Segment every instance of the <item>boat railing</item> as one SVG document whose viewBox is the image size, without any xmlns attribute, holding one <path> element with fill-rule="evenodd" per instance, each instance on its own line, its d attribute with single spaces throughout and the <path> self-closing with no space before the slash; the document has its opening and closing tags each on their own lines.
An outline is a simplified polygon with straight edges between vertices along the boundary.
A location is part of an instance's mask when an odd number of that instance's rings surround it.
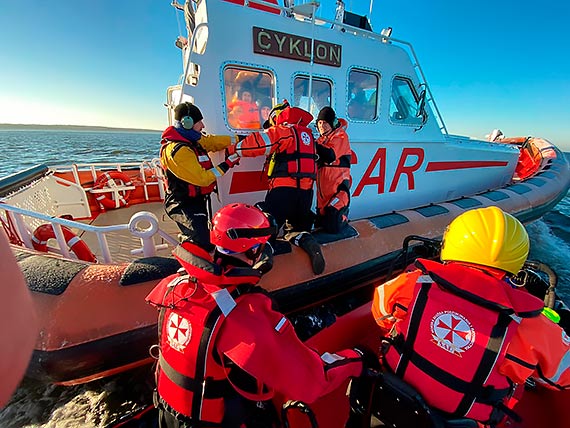
<svg viewBox="0 0 570 428">
<path fill-rule="evenodd" d="M 97 180 L 99 174 L 102 170 L 109 171 L 114 170 L 120 172 L 129 169 L 139 169 L 138 181 L 143 188 L 145 200 L 149 200 L 149 187 L 157 186 L 161 199 L 164 199 L 165 193 L 165 180 L 159 158 L 155 158 L 149 161 L 135 162 L 115 162 L 79 163 L 68 165 L 55 165 L 49 168 L 55 173 L 62 174 L 66 172 L 71 172 L 74 184 L 81 185 L 80 171 L 87 170 L 90 172 L 93 183 Z M 153 177 L 153 181 L 148 179 L 149 176 Z M 85 189 L 91 192 L 93 189 Z M 147 170 L 151 174 L 146 174 Z"/>
<path fill-rule="evenodd" d="M 160 229 L 158 218 L 151 212 L 141 211 L 132 215 L 128 223 L 105 226 L 97 226 L 86 224 L 76 221 L 44 214 L 4 203 L 0 203 L 0 209 L 4 211 L 5 217 L 1 220 L 10 228 L 9 235 L 10 240 L 19 239 L 21 245 L 30 249 L 34 248 L 32 241 L 32 233 L 28 225 L 30 218 L 42 223 L 51 225 L 59 248 L 49 247 L 49 250 L 68 258 L 73 258 L 64 235 L 62 227 L 66 227 L 74 231 L 79 235 L 86 233 L 92 233 L 96 235 L 101 257 L 99 262 L 112 263 L 113 261 L 107 238 L 108 234 L 127 231 L 133 236 L 140 239 L 141 247 L 130 250 L 131 255 L 147 257 L 155 256 L 157 251 L 168 247 L 168 245 L 176 246 L 179 242 L 166 232 Z M 157 234 L 166 242 L 156 244 L 154 238 Z"/>
</svg>

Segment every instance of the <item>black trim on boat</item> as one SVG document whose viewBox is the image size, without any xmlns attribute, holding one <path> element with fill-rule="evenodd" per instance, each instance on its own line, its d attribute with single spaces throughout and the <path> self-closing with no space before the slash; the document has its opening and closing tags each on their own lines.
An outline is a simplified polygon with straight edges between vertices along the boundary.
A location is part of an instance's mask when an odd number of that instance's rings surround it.
<svg viewBox="0 0 570 428">
<path fill-rule="evenodd" d="M 51 351 L 34 350 L 26 375 L 32 378 L 53 383 L 63 383 L 72 381 L 102 373 L 135 363 L 150 357 L 149 348 L 157 342 L 157 324 L 152 325 L 70 347 Z"/>
<path fill-rule="evenodd" d="M 374 224 L 377 228 L 382 229 L 409 222 L 408 218 L 401 214 L 395 213 L 389 213 L 391 214 L 386 214 L 369 218 L 367 220 Z"/>
<path fill-rule="evenodd" d="M 508 197 L 510 196 L 500 191 L 489 191 L 478 195 L 484 197 L 485 197 L 495 202 L 496 202 L 510 198 Z"/>
<path fill-rule="evenodd" d="M 49 169 L 47 165 L 37 165 L 35 166 L 14 174 L 5 177 L 0 180 L 0 197 L 4 197 L 11 193 L 43 176 L 45 176 Z"/>
<path fill-rule="evenodd" d="M 547 182 L 547 181 L 537 177 L 533 177 L 525 181 L 525 184 L 530 184 L 534 185 L 538 187 L 541 187 L 548 183 Z"/>
<path fill-rule="evenodd" d="M 440 205 L 430 205 L 428 206 L 422 207 L 414 209 L 413 211 L 415 211 L 422 215 L 422 216 L 427 218 L 449 213 L 448 209 Z"/>
<path fill-rule="evenodd" d="M 21 270 L 24 276 L 29 289 L 35 292 L 53 295 L 61 295 L 67 288 L 75 276 L 89 265 L 87 262 L 62 259 L 35 254 L 28 251 L 22 250 L 17 247 L 13 246 L 12 249 Z"/>
<path fill-rule="evenodd" d="M 544 171 L 537 174 L 536 176 L 539 177 L 543 177 L 549 179 L 553 179 L 557 177 L 557 175 L 553 172 L 549 170 L 548 171 Z"/>
<path fill-rule="evenodd" d="M 518 183 L 520 184 L 515 184 L 508 187 L 508 190 L 510 190 L 516 193 L 521 195 L 530 192 L 532 189 L 530 187 L 525 184 L 522 184 Z"/>
<path fill-rule="evenodd" d="M 483 205 L 481 201 L 468 197 L 467 197 L 452 201 L 450 203 L 459 207 L 463 209 L 469 209 L 477 207 Z"/>
</svg>

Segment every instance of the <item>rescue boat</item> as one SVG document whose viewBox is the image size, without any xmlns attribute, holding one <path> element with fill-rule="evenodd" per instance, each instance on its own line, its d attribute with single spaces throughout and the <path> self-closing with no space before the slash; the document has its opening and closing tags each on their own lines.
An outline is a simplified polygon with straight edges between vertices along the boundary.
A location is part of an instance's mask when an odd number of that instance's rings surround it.
<svg viewBox="0 0 570 428">
<path fill-rule="evenodd" d="M 366 343 L 378 345 L 370 309 L 372 286 L 400 272 L 413 257 L 438 257 L 429 239 L 441 237 L 447 223 L 466 210 L 495 204 L 526 223 L 540 218 L 565 196 L 570 185 L 569 164 L 557 146 L 539 137 L 474 139 L 449 134 L 411 44 L 391 37 L 389 29 L 374 33 L 366 19 L 344 11 L 340 1 L 334 21 L 320 17 L 317 2 L 294 6 L 291 1 L 203 0 L 184 5 L 188 34 L 175 42 L 182 52 L 183 68 L 181 83 L 168 88 L 166 105 L 171 124 L 175 105 L 188 100 L 200 106 L 212 134 L 245 134 L 253 130 L 233 127 L 242 122 L 229 115 L 231 103 L 245 81 L 257 97 L 269 98 L 275 103 L 285 98 L 292 104 L 317 113 L 323 105 L 331 105 L 340 117 L 346 118 L 353 153 L 350 225 L 339 235 L 312 232 L 321 245 L 327 266 L 322 274 L 314 276 L 307 253 L 282 241 L 276 250 L 273 268 L 261 281 L 311 346 L 324 351 Z M 181 267 L 169 254 L 177 244 L 178 227 L 164 213 L 165 180 L 158 159 L 138 162 L 38 166 L 0 180 L 0 218 L 30 289 L 41 329 L 27 375 L 66 386 L 86 382 L 152 362 L 148 348 L 157 341 L 157 314 L 143 299 L 157 282 Z M 254 203 L 263 199 L 267 188 L 262 159 L 248 158 L 219 180 L 217 197 L 212 198 L 213 211 L 232 202 Z M 348 405 L 343 389 L 312 405 L 321 426 L 339 426 L 339 415 Z M 560 418 L 570 395 L 540 391 L 522 411 L 548 402 L 546 417 Z M 222 161 L 223 153 L 211 153 L 213 161 Z M 235 25 L 226 25 L 230 15 Z"/>
</svg>

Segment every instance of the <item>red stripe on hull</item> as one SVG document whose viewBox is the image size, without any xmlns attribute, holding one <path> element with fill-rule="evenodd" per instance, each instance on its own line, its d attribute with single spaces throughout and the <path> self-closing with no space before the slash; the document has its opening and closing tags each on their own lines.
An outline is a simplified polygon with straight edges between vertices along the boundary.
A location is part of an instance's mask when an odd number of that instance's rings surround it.
<svg viewBox="0 0 570 428">
<path fill-rule="evenodd" d="M 508 162 L 504 161 L 452 161 L 448 162 L 429 162 L 426 169 L 426 172 L 440 171 L 462 169 L 480 168 L 491 167 L 503 167 L 508 165 Z"/>
<path fill-rule="evenodd" d="M 251 192 L 264 191 L 269 188 L 268 179 L 266 173 L 259 171 L 249 171 L 245 172 L 233 172 L 232 180 L 229 191 L 229 194 L 234 194 Z"/>
</svg>

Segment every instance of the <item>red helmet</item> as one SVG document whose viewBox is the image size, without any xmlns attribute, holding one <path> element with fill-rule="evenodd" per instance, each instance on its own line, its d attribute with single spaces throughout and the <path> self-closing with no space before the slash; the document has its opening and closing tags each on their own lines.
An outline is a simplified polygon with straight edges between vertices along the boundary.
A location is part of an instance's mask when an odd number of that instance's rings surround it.
<svg viewBox="0 0 570 428">
<path fill-rule="evenodd" d="M 222 208 L 213 216 L 210 238 L 212 244 L 216 245 L 221 252 L 226 253 L 243 253 L 255 247 L 266 243 L 272 234 L 276 232 L 263 212 L 256 207 L 241 203 L 233 203 Z"/>
</svg>

